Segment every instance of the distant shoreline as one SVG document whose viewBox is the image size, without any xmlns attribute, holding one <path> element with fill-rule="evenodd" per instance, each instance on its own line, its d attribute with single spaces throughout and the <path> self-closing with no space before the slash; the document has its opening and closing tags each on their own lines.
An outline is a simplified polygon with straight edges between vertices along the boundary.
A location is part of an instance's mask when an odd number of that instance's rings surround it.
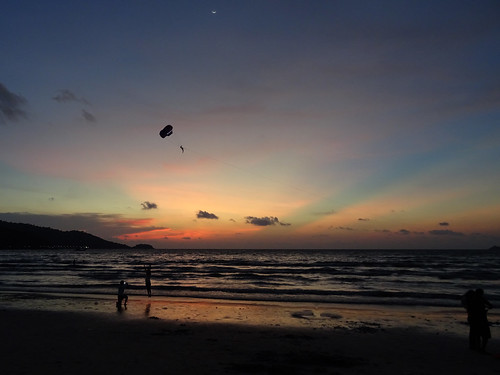
<svg viewBox="0 0 500 375">
<path fill-rule="evenodd" d="M 13 250 L 18 249 L 22 250 L 61 249 L 72 249 L 76 250 L 97 249 L 154 249 L 152 245 L 146 244 L 138 244 L 134 246 L 130 246 L 106 240 L 86 232 L 75 230 L 67 231 L 63 231 L 51 228 L 22 223 L 14 223 L 0 220 L 0 249 L 7 250 Z"/>
</svg>

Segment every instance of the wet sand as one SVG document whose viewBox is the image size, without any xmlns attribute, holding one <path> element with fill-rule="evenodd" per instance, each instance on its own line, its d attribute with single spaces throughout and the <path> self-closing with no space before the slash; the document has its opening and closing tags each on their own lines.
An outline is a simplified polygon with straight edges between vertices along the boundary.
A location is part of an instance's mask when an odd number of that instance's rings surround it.
<svg viewBox="0 0 500 375">
<path fill-rule="evenodd" d="M 155 297 L 151 299 L 131 296 L 127 309 L 117 310 L 112 297 L 92 296 L 90 297 L 13 294 L 2 294 L 0 306 L 2 373 L 9 374 L 51 373 L 56 374 L 135 374 L 140 373 L 173 374 L 445 374 L 500 374 L 500 340 L 496 339 L 499 315 L 490 314 L 493 338 L 487 348 L 494 355 L 488 355 L 469 350 L 467 341 L 468 327 L 465 323 L 465 312 L 459 308 L 424 308 L 296 303 L 268 303 L 240 301 L 226 301 Z"/>
</svg>

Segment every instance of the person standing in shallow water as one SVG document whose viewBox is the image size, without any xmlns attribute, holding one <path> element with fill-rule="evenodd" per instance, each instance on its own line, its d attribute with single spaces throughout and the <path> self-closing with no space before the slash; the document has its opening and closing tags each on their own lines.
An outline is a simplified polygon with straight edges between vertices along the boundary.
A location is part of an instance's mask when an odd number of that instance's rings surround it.
<svg viewBox="0 0 500 375">
<path fill-rule="evenodd" d="M 147 266 L 144 266 L 145 272 L 145 281 L 148 297 L 151 297 L 151 265 Z"/>
</svg>

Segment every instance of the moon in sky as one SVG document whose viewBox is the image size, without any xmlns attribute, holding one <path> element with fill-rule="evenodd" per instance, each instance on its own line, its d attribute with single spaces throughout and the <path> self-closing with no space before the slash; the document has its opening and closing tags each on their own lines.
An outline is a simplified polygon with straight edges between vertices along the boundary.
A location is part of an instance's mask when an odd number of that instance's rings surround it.
<svg viewBox="0 0 500 375">
<path fill-rule="evenodd" d="M 211 12 L 212 14 L 216 14 L 218 12 L 216 10 L 212 10 Z"/>
</svg>

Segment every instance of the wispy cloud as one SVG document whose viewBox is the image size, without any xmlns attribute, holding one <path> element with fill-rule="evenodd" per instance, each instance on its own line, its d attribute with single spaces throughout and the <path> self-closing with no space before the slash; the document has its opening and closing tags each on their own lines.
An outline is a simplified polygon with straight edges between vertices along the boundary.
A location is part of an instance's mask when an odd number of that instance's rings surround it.
<svg viewBox="0 0 500 375">
<path fill-rule="evenodd" d="M 76 94 L 71 91 L 67 89 L 63 89 L 58 91 L 58 92 L 52 99 L 56 101 L 61 103 L 72 102 L 79 102 L 88 105 L 90 104 L 86 99 L 82 97 L 78 97 Z"/>
<path fill-rule="evenodd" d="M 332 210 L 320 212 L 315 212 L 314 215 L 321 216 L 327 216 L 336 214 L 336 212 L 333 208 Z"/>
<path fill-rule="evenodd" d="M 465 235 L 461 232 L 458 232 L 450 230 L 432 230 L 428 232 L 429 234 L 443 236 L 461 236 Z"/>
<path fill-rule="evenodd" d="M 61 89 L 57 93 L 52 99 L 60 103 L 67 103 L 74 102 L 83 104 L 89 107 L 90 103 L 86 98 L 77 96 L 75 93 L 70 90 L 66 89 Z M 82 109 L 82 116 L 87 122 L 91 122 L 95 123 L 97 120 L 95 116 L 86 109 Z"/>
<path fill-rule="evenodd" d="M 84 109 L 82 109 L 82 114 L 85 120 L 89 122 L 95 122 L 97 121 L 95 116 L 89 112 Z"/>
<path fill-rule="evenodd" d="M 415 235 L 420 236 L 426 234 L 423 232 L 416 231 L 412 231 L 405 229 L 401 229 L 397 231 L 393 231 L 388 229 L 375 229 L 374 232 L 387 234 L 389 235 L 393 235 L 393 234 L 406 236 L 411 235 Z"/>
<path fill-rule="evenodd" d="M 387 229 L 375 229 L 374 231 L 378 233 L 391 233 L 391 230 Z"/>
<path fill-rule="evenodd" d="M 10 91 L 0 82 L 0 123 L 5 123 L 8 121 L 15 121 L 21 118 L 27 117 L 27 113 L 21 108 L 28 102 L 25 98 L 19 95 L 15 94 Z"/>
</svg>

